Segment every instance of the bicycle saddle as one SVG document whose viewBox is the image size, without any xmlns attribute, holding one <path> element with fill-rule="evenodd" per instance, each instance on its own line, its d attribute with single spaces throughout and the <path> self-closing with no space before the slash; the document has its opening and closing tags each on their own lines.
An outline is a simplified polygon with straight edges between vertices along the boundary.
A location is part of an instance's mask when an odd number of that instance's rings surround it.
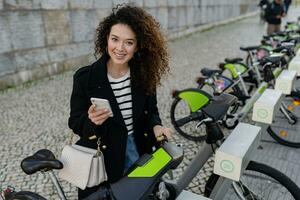
<svg viewBox="0 0 300 200">
<path fill-rule="evenodd" d="M 259 46 L 249 46 L 245 47 L 240 47 L 240 50 L 245 51 L 251 51 L 255 50 L 259 48 Z"/>
<path fill-rule="evenodd" d="M 215 69 L 203 68 L 202 70 L 201 68 L 201 73 L 205 76 L 209 77 L 216 73 L 217 73 L 221 74 L 222 72 L 222 70 Z"/>
<path fill-rule="evenodd" d="M 283 47 L 289 50 L 291 50 L 294 46 L 295 48 L 295 42 L 294 44 L 293 40 L 287 40 L 282 42 L 281 41 L 280 47 Z"/>
<path fill-rule="evenodd" d="M 273 64 L 276 64 L 280 62 L 282 58 L 282 56 L 269 56 L 264 58 L 263 58 L 260 63 L 261 64 L 263 65 L 269 62 Z"/>
<path fill-rule="evenodd" d="M 206 107 L 202 108 L 202 110 L 204 113 L 215 121 L 221 120 L 226 114 L 229 108 L 237 99 L 238 98 L 234 96 L 229 94 L 223 93 L 221 95 L 213 97 L 210 102 Z"/>
<path fill-rule="evenodd" d="M 64 168 L 63 167 L 63 164 L 58 160 L 55 157 L 53 153 L 49 150 L 45 149 L 41 149 L 31 156 L 28 157 L 22 160 L 21 165 L 22 170 L 27 174 L 32 174 L 38 171 L 43 170 L 60 169 Z"/>
<path fill-rule="evenodd" d="M 7 200 L 46 200 L 45 198 L 35 193 L 28 191 L 19 191 L 21 192 L 18 192 L 11 198 Z"/>
<path fill-rule="evenodd" d="M 116 200 L 122 199 L 135 200 L 146 199 L 153 190 L 155 186 L 159 181 L 164 174 L 170 169 L 176 168 L 181 162 L 183 158 L 183 150 L 175 144 L 169 143 L 165 143 L 162 147 L 158 149 L 153 153 L 151 155 L 147 154 L 141 157 L 135 164 L 133 169 L 125 176 L 116 183 L 111 184 L 111 190 Z"/>
<path fill-rule="evenodd" d="M 243 59 L 241 58 L 225 58 L 225 62 L 228 63 L 238 63 L 243 61 Z"/>
<path fill-rule="evenodd" d="M 278 53 L 282 52 L 283 53 L 287 52 L 289 49 L 289 48 L 284 46 L 280 46 L 278 47 L 274 49 L 273 48 L 273 52 Z"/>
</svg>

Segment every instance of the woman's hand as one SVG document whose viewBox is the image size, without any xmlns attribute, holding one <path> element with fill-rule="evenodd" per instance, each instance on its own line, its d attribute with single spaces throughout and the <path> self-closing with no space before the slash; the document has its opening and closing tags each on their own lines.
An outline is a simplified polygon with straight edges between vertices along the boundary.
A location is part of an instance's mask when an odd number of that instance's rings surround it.
<svg viewBox="0 0 300 200">
<path fill-rule="evenodd" d="M 164 135 L 168 138 L 166 139 L 170 139 L 172 136 L 173 130 L 170 128 L 164 127 L 159 125 L 155 125 L 157 126 L 154 126 L 153 130 L 156 138 L 158 142 L 159 141 L 162 141 L 164 138 L 163 134 Z"/>
<path fill-rule="evenodd" d="M 108 109 L 102 108 L 104 109 L 96 109 L 96 106 L 95 105 L 91 105 L 88 110 L 88 117 L 94 124 L 99 125 L 103 124 L 111 114 L 111 113 Z"/>
</svg>

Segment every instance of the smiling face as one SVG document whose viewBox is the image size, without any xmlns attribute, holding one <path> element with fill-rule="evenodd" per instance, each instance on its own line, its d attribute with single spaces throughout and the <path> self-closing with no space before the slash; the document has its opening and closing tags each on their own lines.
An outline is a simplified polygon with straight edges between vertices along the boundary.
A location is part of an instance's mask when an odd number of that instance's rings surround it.
<svg viewBox="0 0 300 200">
<path fill-rule="evenodd" d="M 108 37 L 107 47 L 108 53 L 110 57 L 110 62 L 114 65 L 119 65 L 128 66 L 129 61 L 137 50 L 137 44 L 136 35 L 128 25 L 122 24 L 116 24 L 111 27 L 111 29 L 110 33 Z"/>
</svg>

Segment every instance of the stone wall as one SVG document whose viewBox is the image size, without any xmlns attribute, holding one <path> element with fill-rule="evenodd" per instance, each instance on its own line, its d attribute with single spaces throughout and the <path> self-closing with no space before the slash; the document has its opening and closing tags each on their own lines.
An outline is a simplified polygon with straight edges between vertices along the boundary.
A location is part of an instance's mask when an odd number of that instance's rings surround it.
<svg viewBox="0 0 300 200">
<path fill-rule="evenodd" d="M 112 7 L 120 3 L 132 2 L 139 6 L 143 7 L 157 19 L 161 24 L 166 34 L 170 37 L 182 32 L 206 25 L 234 18 L 251 12 L 256 10 L 257 1 L 249 0 L 0 0 L 0 89 L 9 87 L 64 71 L 73 68 L 88 64 L 93 60 L 93 41 L 95 29 L 100 20 L 110 12 Z"/>
</svg>

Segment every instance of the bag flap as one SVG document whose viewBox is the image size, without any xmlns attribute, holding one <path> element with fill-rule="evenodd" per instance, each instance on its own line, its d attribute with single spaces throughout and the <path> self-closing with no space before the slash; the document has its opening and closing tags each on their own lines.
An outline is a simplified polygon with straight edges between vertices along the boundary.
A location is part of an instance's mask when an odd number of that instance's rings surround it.
<svg viewBox="0 0 300 200">
<path fill-rule="evenodd" d="M 86 188 L 89 177 L 91 166 L 92 160 L 94 156 L 94 153 L 88 153 L 84 151 L 79 150 L 78 147 L 73 147 L 76 145 L 66 145 L 63 149 L 60 160 L 63 164 L 65 166 L 59 172 L 59 176 L 60 178 L 69 182 L 73 184 L 83 190 Z"/>
</svg>

